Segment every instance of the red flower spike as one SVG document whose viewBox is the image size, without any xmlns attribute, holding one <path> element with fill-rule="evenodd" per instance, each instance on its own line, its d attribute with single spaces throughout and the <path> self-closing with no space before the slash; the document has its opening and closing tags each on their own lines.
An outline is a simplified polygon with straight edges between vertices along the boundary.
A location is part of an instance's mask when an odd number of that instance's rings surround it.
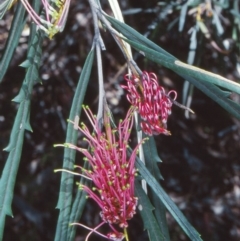
<svg viewBox="0 0 240 241">
<path fill-rule="evenodd" d="M 152 73 L 143 72 L 141 80 L 140 82 L 139 78 L 133 75 L 127 74 L 124 78 L 127 82 L 127 86 L 121 86 L 128 91 L 127 98 L 130 103 L 137 108 L 139 114 L 141 118 L 141 127 L 144 132 L 148 135 L 156 135 L 160 134 L 171 135 L 167 129 L 167 121 L 168 117 L 171 113 L 172 102 L 171 99 L 175 100 L 177 97 L 176 91 L 172 90 L 166 94 L 164 88 L 158 84 L 158 80 L 156 74 Z M 170 100 L 171 93 L 173 96 Z"/>
<path fill-rule="evenodd" d="M 94 188 L 91 189 L 86 186 L 80 186 L 80 188 L 86 191 L 89 197 L 93 199 L 98 204 L 101 209 L 100 215 L 103 221 L 109 224 L 113 232 L 109 233 L 107 236 L 113 240 L 122 240 L 125 235 L 124 235 L 113 228 L 112 224 L 116 224 L 121 228 L 126 229 L 128 226 L 128 220 L 132 218 L 136 212 L 137 199 L 134 195 L 134 180 L 136 175 L 136 171 L 134 164 L 138 148 L 141 143 L 134 149 L 130 157 L 127 156 L 128 141 L 133 124 L 133 108 L 130 108 L 125 119 L 119 123 L 116 129 L 112 129 L 109 124 L 105 125 L 105 132 L 102 132 L 99 127 L 97 120 L 88 107 L 84 107 L 84 110 L 93 126 L 95 134 L 91 134 L 90 130 L 83 123 L 79 129 L 85 136 L 90 148 L 88 149 L 83 149 L 70 144 L 67 146 L 82 152 L 93 169 L 91 171 L 82 169 L 84 175 L 92 179 Z M 108 115 L 107 117 L 106 123 L 111 123 Z"/>
</svg>

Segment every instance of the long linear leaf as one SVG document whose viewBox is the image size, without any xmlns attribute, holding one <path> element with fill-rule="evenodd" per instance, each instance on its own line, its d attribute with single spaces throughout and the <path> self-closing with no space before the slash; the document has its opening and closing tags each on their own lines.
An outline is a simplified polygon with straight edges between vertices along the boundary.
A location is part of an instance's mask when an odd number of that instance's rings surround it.
<svg viewBox="0 0 240 241">
<path fill-rule="evenodd" d="M 70 218 L 70 224 L 79 222 L 80 219 L 87 201 L 86 195 L 87 196 L 86 192 L 80 189 L 78 189 L 77 192 L 75 199 L 73 203 Z M 77 225 L 73 225 L 69 227 L 68 234 L 68 241 L 73 241 L 75 240 L 76 226 Z M 90 186 L 89 182 L 90 181 L 83 177 L 81 177 L 80 182 L 81 185 L 88 185 Z M 84 166 L 83 168 L 87 170 L 91 167 L 90 166 L 89 162 L 84 162 Z"/>
<path fill-rule="evenodd" d="M 61 176 L 61 180 L 59 196 L 58 203 L 56 208 L 60 209 L 60 210 L 55 237 L 55 241 L 63 241 L 67 240 L 68 234 L 71 230 L 71 228 L 69 228 L 71 207 L 72 205 L 73 175 L 65 172 L 63 172 Z M 88 55 L 83 68 L 74 97 L 72 107 L 71 107 L 69 119 L 74 121 L 78 121 L 81 113 L 82 104 L 83 102 L 91 72 L 94 56 L 94 49 L 92 49 Z M 64 151 L 63 169 L 73 170 L 75 161 L 76 151 L 69 148 L 65 148 Z M 67 130 L 66 143 L 76 144 L 77 140 L 77 135 L 78 131 L 74 127 L 72 124 L 68 123 Z"/>
<path fill-rule="evenodd" d="M 225 78 L 221 76 L 207 71 L 197 67 L 186 64 L 178 60 L 173 61 L 171 58 L 167 57 L 161 53 L 160 53 L 141 44 L 139 44 L 130 40 L 126 40 L 131 46 L 140 51 L 147 58 L 172 70 L 180 75 L 182 74 L 183 75 L 192 77 L 198 80 L 198 81 L 211 83 L 227 89 L 237 93 L 240 94 L 240 84 Z"/>
<path fill-rule="evenodd" d="M 8 10 L 11 5 L 13 4 L 14 0 L 10 0 L 6 1 L 2 0 L 1 2 L 0 0 L 0 19 L 2 19 L 2 18 L 7 10 Z"/>
<path fill-rule="evenodd" d="M 173 61 L 168 57 L 154 50 L 148 48 L 142 45 L 129 40 L 125 40 L 136 49 L 144 53 L 145 57 L 172 70 L 193 84 L 211 98 L 233 115 L 240 120 L 240 105 L 239 105 L 228 98 L 229 94 L 229 91 L 227 96 L 225 91 L 221 90 L 221 89 L 213 85 L 215 84 L 237 93 L 240 93 L 240 85 L 237 83 L 224 78 L 220 76 L 201 69 L 196 67 L 185 64 L 180 61 Z"/>
<path fill-rule="evenodd" d="M 5 216 L 8 215 L 12 216 L 11 203 L 12 205 L 13 194 L 17 173 L 21 156 L 22 148 L 24 137 L 25 130 L 32 130 L 29 122 L 30 110 L 30 97 L 34 84 L 39 80 L 38 73 L 38 69 L 40 61 L 41 55 L 42 34 L 39 31 L 35 33 L 35 38 L 31 44 L 31 48 L 28 53 L 29 65 L 26 71 L 26 75 L 24 80 L 20 91 L 17 97 L 15 97 L 14 101 L 20 103 L 19 107 L 14 123 L 11 133 L 9 145 L 4 149 L 10 152 L 2 173 L 0 184 L 0 211 L 0 240 L 2 240 L 3 233 L 5 221 Z"/>
<path fill-rule="evenodd" d="M 225 78 L 219 75 L 212 73 L 191 65 L 186 64 L 180 61 L 175 57 L 148 39 L 126 24 L 122 23 L 115 19 L 111 17 L 106 15 L 106 17 L 113 26 L 127 38 L 126 41 L 133 47 L 138 50 L 143 54 L 149 59 L 166 67 L 171 69 L 177 73 L 182 74 L 188 75 L 194 77 L 200 81 L 209 82 L 220 86 L 221 87 L 228 89 L 239 94 L 240 94 L 240 84 Z"/>
<path fill-rule="evenodd" d="M 183 30 L 186 18 L 188 6 L 188 2 L 190 1 L 187 1 L 186 3 L 181 6 L 179 21 L 179 26 L 178 31 L 181 32 L 183 31 L 181 30 Z"/>
<path fill-rule="evenodd" d="M 151 173 L 156 180 L 159 180 L 164 178 L 162 177 L 159 169 L 157 163 L 161 162 L 161 160 L 158 155 L 154 137 L 149 137 L 149 140 L 144 143 L 143 146 L 144 153 L 146 165 L 147 168 Z M 154 210 L 153 212 L 155 216 L 162 234 L 163 234 L 161 241 L 168 241 L 170 240 L 167 222 L 166 217 L 166 209 L 163 203 L 158 198 L 155 193 L 150 190 L 149 191 L 149 196 L 155 209 Z"/>
<path fill-rule="evenodd" d="M 203 92 L 205 94 L 215 101 L 227 111 L 234 116 L 239 119 L 240 119 L 240 105 L 228 98 L 231 93 L 230 92 L 221 90 L 220 88 L 212 84 L 205 82 L 201 82 L 191 77 L 183 75 L 180 75 L 184 78 L 190 82 Z"/>
<path fill-rule="evenodd" d="M 127 38 L 138 43 L 140 43 L 144 45 L 161 53 L 167 57 L 173 60 L 177 60 L 178 59 L 166 51 L 138 32 L 137 31 L 126 24 L 122 23 L 114 18 L 111 17 L 107 15 L 105 16 L 114 27 L 114 28 L 120 32 Z"/>
<path fill-rule="evenodd" d="M 25 9 L 21 1 L 19 1 L 15 12 L 14 17 L 6 44 L 4 50 L 0 63 L 0 82 L 1 82 L 6 72 L 10 62 L 13 54 L 17 45 L 25 23 L 24 19 Z"/>
<path fill-rule="evenodd" d="M 199 234 L 198 233 L 187 220 L 183 214 L 178 208 L 175 204 L 162 188 L 158 183 L 156 179 L 154 178 L 141 161 L 141 160 L 137 158 L 136 161 L 136 166 L 142 176 L 146 181 L 149 185 L 150 187 L 155 193 L 158 197 L 163 203 L 167 209 L 172 215 L 190 239 L 196 241 L 202 241 Z"/>
<path fill-rule="evenodd" d="M 148 141 L 147 141 L 143 144 L 144 154 L 146 160 L 146 164 L 148 164 L 148 170 L 155 172 L 156 170 L 155 177 L 157 179 L 163 179 L 162 175 L 160 173 L 157 163 L 163 162 L 162 161 L 158 155 L 156 146 L 155 142 L 154 137 L 150 136 L 152 137 L 148 137 Z"/>
<path fill-rule="evenodd" d="M 239 105 L 229 99 L 223 91 L 212 84 L 215 84 L 230 90 L 234 92 L 239 93 L 240 89 L 240 85 L 234 82 L 220 76 L 212 73 L 190 65 L 188 65 L 178 60 L 173 56 L 166 51 L 161 48 L 129 26 L 116 20 L 116 19 L 106 16 L 106 17 L 113 26 L 126 37 L 128 38 L 127 42 L 142 53 L 149 59 L 166 67 L 171 69 L 184 78 L 193 84 L 211 98 L 233 115 L 240 120 L 240 109 Z"/>
<path fill-rule="evenodd" d="M 160 241 L 165 240 L 164 237 L 159 228 L 156 220 L 153 214 L 153 209 L 155 208 L 151 205 L 150 201 L 145 193 L 142 188 L 138 181 L 135 181 L 135 193 L 139 200 L 138 201 L 138 209 L 144 223 L 144 228 L 147 229 L 149 236 L 150 240 L 153 241 Z"/>
</svg>

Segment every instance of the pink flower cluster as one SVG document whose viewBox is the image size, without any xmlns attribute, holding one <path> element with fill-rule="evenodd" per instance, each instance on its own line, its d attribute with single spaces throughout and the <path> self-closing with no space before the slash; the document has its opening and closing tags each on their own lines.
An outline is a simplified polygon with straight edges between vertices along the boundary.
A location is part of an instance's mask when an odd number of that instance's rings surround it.
<svg viewBox="0 0 240 241">
<path fill-rule="evenodd" d="M 93 182 L 94 187 L 91 189 L 86 186 L 80 187 L 87 192 L 89 197 L 93 199 L 98 204 L 101 209 L 100 215 L 104 223 L 108 223 L 113 231 L 106 236 L 113 240 L 121 240 L 124 238 L 124 234 L 116 230 L 113 226 L 113 224 L 117 224 L 120 228 L 124 229 L 129 226 L 127 221 L 133 217 L 136 212 L 137 199 L 134 195 L 134 182 L 136 171 L 134 165 L 138 147 L 135 148 L 130 156 L 127 155 L 128 143 L 129 138 L 133 123 L 133 108 L 130 108 L 125 119 L 119 123 L 115 130 L 111 128 L 109 115 L 105 119 L 105 130 L 103 133 L 98 126 L 97 120 L 88 107 L 84 107 L 85 112 L 91 122 L 94 129 L 93 135 L 85 124 L 81 124 L 80 131 L 86 136 L 85 140 L 89 145 L 89 149 L 79 148 L 70 144 L 68 146 L 77 150 L 84 154 L 87 160 L 90 164 L 93 170 L 86 170 L 82 168 L 83 174 L 90 178 Z"/>
<path fill-rule="evenodd" d="M 172 90 L 166 94 L 164 88 L 158 84 L 158 80 L 156 75 L 153 73 L 142 72 L 141 81 L 138 77 L 129 74 L 125 75 L 125 79 L 127 82 L 127 86 L 123 85 L 122 87 L 128 91 L 127 98 L 131 105 L 136 107 L 139 114 L 141 118 L 141 127 L 144 132 L 149 135 L 156 135 L 161 134 L 170 135 L 170 133 L 167 129 L 167 121 L 168 117 L 171 113 L 172 102 L 170 96 L 171 93 L 173 95 L 172 99 L 174 100 L 178 97 L 176 91 Z"/>
</svg>

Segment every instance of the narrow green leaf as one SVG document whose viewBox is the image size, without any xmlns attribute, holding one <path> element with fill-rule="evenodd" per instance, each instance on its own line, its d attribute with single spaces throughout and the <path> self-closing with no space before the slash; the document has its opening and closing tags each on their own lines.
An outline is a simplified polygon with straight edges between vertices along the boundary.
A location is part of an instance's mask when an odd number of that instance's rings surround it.
<svg viewBox="0 0 240 241">
<path fill-rule="evenodd" d="M 161 232 L 163 235 L 163 241 L 170 241 L 169 231 L 168 229 L 168 225 L 166 217 L 166 210 L 165 206 L 155 193 L 151 190 L 149 190 L 149 195 L 153 205 L 155 209 L 154 208 L 153 213 L 156 218 L 158 225 L 160 228 Z"/>
<path fill-rule="evenodd" d="M 115 19 L 111 17 L 106 15 L 106 17 L 113 26 L 126 37 L 125 41 L 129 43 L 133 47 L 141 52 L 147 58 L 166 67 L 171 69 L 177 73 L 180 74 L 188 75 L 195 78 L 199 81 L 207 82 L 218 85 L 221 87 L 228 89 L 239 94 L 240 94 L 240 84 L 225 78 L 219 75 L 212 73 L 191 65 L 186 64 L 180 61 L 175 57 L 145 37 L 129 26 L 124 23 L 122 23 Z"/>
<path fill-rule="evenodd" d="M 215 84 L 232 91 L 240 94 L 240 85 L 237 83 L 220 76 L 212 73 L 193 66 L 189 65 L 177 60 L 173 62 L 170 58 L 164 55 L 146 47 L 142 45 L 129 40 L 125 40 L 132 46 L 143 53 L 145 57 L 170 69 L 171 69 L 179 75 L 193 84 L 207 95 L 210 97 L 224 108 L 230 113 L 236 117 L 236 118 L 240 118 L 240 106 L 236 103 L 227 98 L 225 92 L 224 92 L 216 86 L 212 85 Z"/>
<path fill-rule="evenodd" d="M 213 11 L 213 19 L 216 26 L 217 31 L 219 36 L 220 36 L 224 33 L 224 29 L 222 25 L 217 12 L 215 11 Z"/>
<path fill-rule="evenodd" d="M 70 217 L 70 220 L 69 224 L 74 223 L 80 222 L 79 221 L 82 215 L 87 199 L 86 195 L 82 190 L 78 189 L 77 192 L 72 208 L 73 212 L 72 210 Z M 68 241 L 73 241 L 77 238 L 75 236 L 76 234 L 76 230 L 77 226 L 75 225 L 71 225 L 73 226 L 69 226 L 68 231 Z"/>
<path fill-rule="evenodd" d="M 186 17 L 188 6 L 188 1 L 183 5 L 181 7 L 179 22 L 179 32 L 183 32 L 182 31 L 184 27 Z"/>
<path fill-rule="evenodd" d="M 211 83 L 227 89 L 237 93 L 240 94 L 240 84 L 225 78 L 219 75 L 215 74 L 194 66 L 190 65 L 189 65 L 178 60 L 173 61 L 172 59 L 154 50 L 130 40 L 124 40 L 127 42 L 136 49 L 140 51 L 147 58 L 172 70 L 176 72 L 177 74 L 192 77 L 199 81 Z"/>
<path fill-rule="evenodd" d="M 232 9 L 231 11 L 230 9 L 230 13 L 234 16 L 238 18 L 240 21 L 240 13 L 236 10 Z"/>
<path fill-rule="evenodd" d="M 79 222 L 80 219 L 82 215 L 87 199 L 86 196 L 88 195 L 82 190 L 81 190 L 78 188 L 76 196 L 74 201 L 72 207 L 70 218 L 70 224 Z M 75 239 L 75 235 L 77 226 L 75 225 L 73 225 L 69 227 L 68 232 L 68 241 L 74 241 Z M 90 181 L 83 177 L 81 177 L 80 184 L 82 185 L 86 185 L 90 186 Z M 84 162 L 84 164 L 83 168 L 87 170 L 91 167 L 90 166 L 89 162 Z"/>
<path fill-rule="evenodd" d="M 135 193 L 138 198 L 138 211 L 139 211 L 142 218 L 144 224 L 144 228 L 147 229 L 149 235 L 149 239 L 152 241 L 161 241 L 165 240 L 165 239 L 159 228 L 156 220 L 152 212 L 154 208 L 151 203 L 138 181 L 135 181 Z"/>
<path fill-rule="evenodd" d="M 158 180 L 163 179 L 162 174 L 161 176 L 160 170 L 157 164 L 158 162 L 162 162 L 158 155 L 154 137 L 149 137 L 149 140 L 147 141 L 143 144 L 143 148 L 146 165 L 147 168 L 156 180 Z M 152 203 L 154 206 L 154 212 L 153 212 L 155 216 L 162 234 L 163 234 L 164 239 L 161 240 L 168 241 L 170 240 L 167 223 L 166 216 L 166 209 L 163 203 L 158 198 L 155 193 L 150 190 L 149 191 L 149 196 L 151 201 L 152 199 Z"/>
<path fill-rule="evenodd" d="M 157 163 L 162 161 L 158 155 L 155 142 L 154 137 L 150 136 L 152 137 L 148 137 L 149 139 L 143 145 L 144 155 L 146 160 L 146 164 L 150 166 L 147 166 L 148 170 L 152 171 L 150 172 L 155 172 L 156 175 L 154 175 L 157 180 L 160 179 L 164 180 L 163 179 L 162 175 L 160 173 Z"/>
<path fill-rule="evenodd" d="M 15 12 L 14 14 L 14 18 L 12 23 L 8 39 L 4 48 L 4 50 L 0 63 L 0 82 L 1 82 L 6 72 L 11 60 L 16 47 L 18 45 L 19 39 L 21 35 L 25 23 L 24 19 L 25 9 L 21 1 L 19 1 Z M 11 2 L 6 0 L 2 2 Z"/>
<path fill-rule="evenodd" d="M 2 19 L 6 11 L 10 8 L 14 1 L 15 0 L 4 0 L 0 1 L 0 19 Z"/>
<path fill-rule="evenodd" d="M 234 116 L 239 119 L 240 119 L 240 105 L 234 102 L 230 99 L 228 98 L 231 93 L 228 91 L 224 91 L 222 90 L 218 87 L 212 84 L 205 82 L 201 82 L 191 77 L 183 75 L 180 75 L 184 78 L 190 82 L 203 92 L 205 94 L 215 101 L 227 111 Z"/>
<path fill-rule="evenodd" d="M 69 228 L 71 207 L 72 205 L 73 179 L 73 175 L 62 171 L 60 189 L 58 203 L 56 208 L 60 209 L 55 237 L 55 241 L 64 241 L 69 239 L 67 239 Z M 72 106 L 70 112 L 69 119 L 74 121 L 79 120 L 80 115 L 83 102 L 85 95 L 91 72 L 94 56 L 94 47 L 88 55 L 83 68 L 73 100 Z M 65 148 L 64 151 L 63 169 L 73 170 L 75 161 L 76 151 L 69 148 Z M 75 145 L 77 142 L 77 136 L 78 132 L 71 123 L 68 123 L 67 130 L 66 143 L 70 143 Z"/>
<path fill-rule="evenodd" d="M 162 188 L 140 160 L 137 157 L 136 162 L 136 166 L 142 176 L 146 181 L 148 183 L 150 187 L 155 193 L 158 197 L 163 203 L 167 209 L 178 223 L 190 239 L 196 241 L 201 241 L 200 235 L 198 233 L 187 220 L 185 217 L 175 204 Z"/>
<path fill-rule="evenodd" d="M 161 53 L 170 59 L 175 60 L 177 60 L 177 58 L 172 55 L 154 43 L 141 34 L 137 32 L 137 31 L 126 24 L 119 21 L 114 18 L 111 17 L 107 15 L 105 16 L 114 27 L 114 28 L 120 32 L 127 38 L 138 43 L 140 43 Z"/>
</svg>

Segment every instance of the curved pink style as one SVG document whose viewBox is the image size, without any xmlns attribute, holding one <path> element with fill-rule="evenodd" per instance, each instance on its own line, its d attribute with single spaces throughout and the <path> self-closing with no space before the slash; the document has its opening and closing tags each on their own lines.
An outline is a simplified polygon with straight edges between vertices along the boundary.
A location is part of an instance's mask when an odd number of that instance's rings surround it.
<svg viewBox="0 0 240 241">
<path fill-rule="evenodd" d="M 85 124 L 81 124 L 80 131 L 87 137 L 84 139 L 89 145 L 89 149 L 84 149 L 68 144 L 68 147 L 73 148 L 83 153 L 91 166 L 91 170 L 86 170 L 82 169 L 85 175 L 92 179 L 93 187 L 91 190 L 88 186 L 81 186 L 82 189 L 87 192 L 88 196 L 94 200 L 98 204 L 101 209 L 100 215 L 103 221 L 109 224 L 113 232 L 109 233 L 107 236 L 113 240 L 120 240 L 124 237 L 123 233 L 118 232 L 112 225 L 115 224 L 124 229 L 124 228 L 128 227 L 128 220 L 132 218 L 136 212 L 137 201 L 137 197 L 134 196 L 134 181 L 136 174 L 136 170 L 134 165 L 138 147 L 140 144 L 133 150 L 131 155 L 127 155 L 128 149 L 128 142 L 133 124 L 133 108 L 130 108 L 124 120 L 120 121 L 119 125 L 114 129 L 111 128 L 109 115 L 104 119 L 105 131 L 102 131 L 99 127 L 97 120 L 88 107 L 84 107 L 84 110 L 88 117 L 94 129 L 94 133 L 92 133 Z"/>
<path fill-rule="evenodd" d="M 177 97 L 176 91 L 172 90 L 166 94 L 164 88 L 158 84 L 158 80 L 156 75 L 153 73 L 142 72 L 141 81 L 133 75 L 128 74 L 123 78 L 127 81 L 127 85 L 122 85 L 122 87 L 128 91 L 127 98 L 131 105 L 135 106 L 141 118 L 141 127 L 144 132 L 148 135 L 156 135 L 161 134 L 170 135 L 170 133 L 167 129 L 167 121 L 168 117 L 171 113 L 172 102 L 171 99 L 175 100 Z M 171 94 L 173 97 L 169 98 Z"/>
</svg>

